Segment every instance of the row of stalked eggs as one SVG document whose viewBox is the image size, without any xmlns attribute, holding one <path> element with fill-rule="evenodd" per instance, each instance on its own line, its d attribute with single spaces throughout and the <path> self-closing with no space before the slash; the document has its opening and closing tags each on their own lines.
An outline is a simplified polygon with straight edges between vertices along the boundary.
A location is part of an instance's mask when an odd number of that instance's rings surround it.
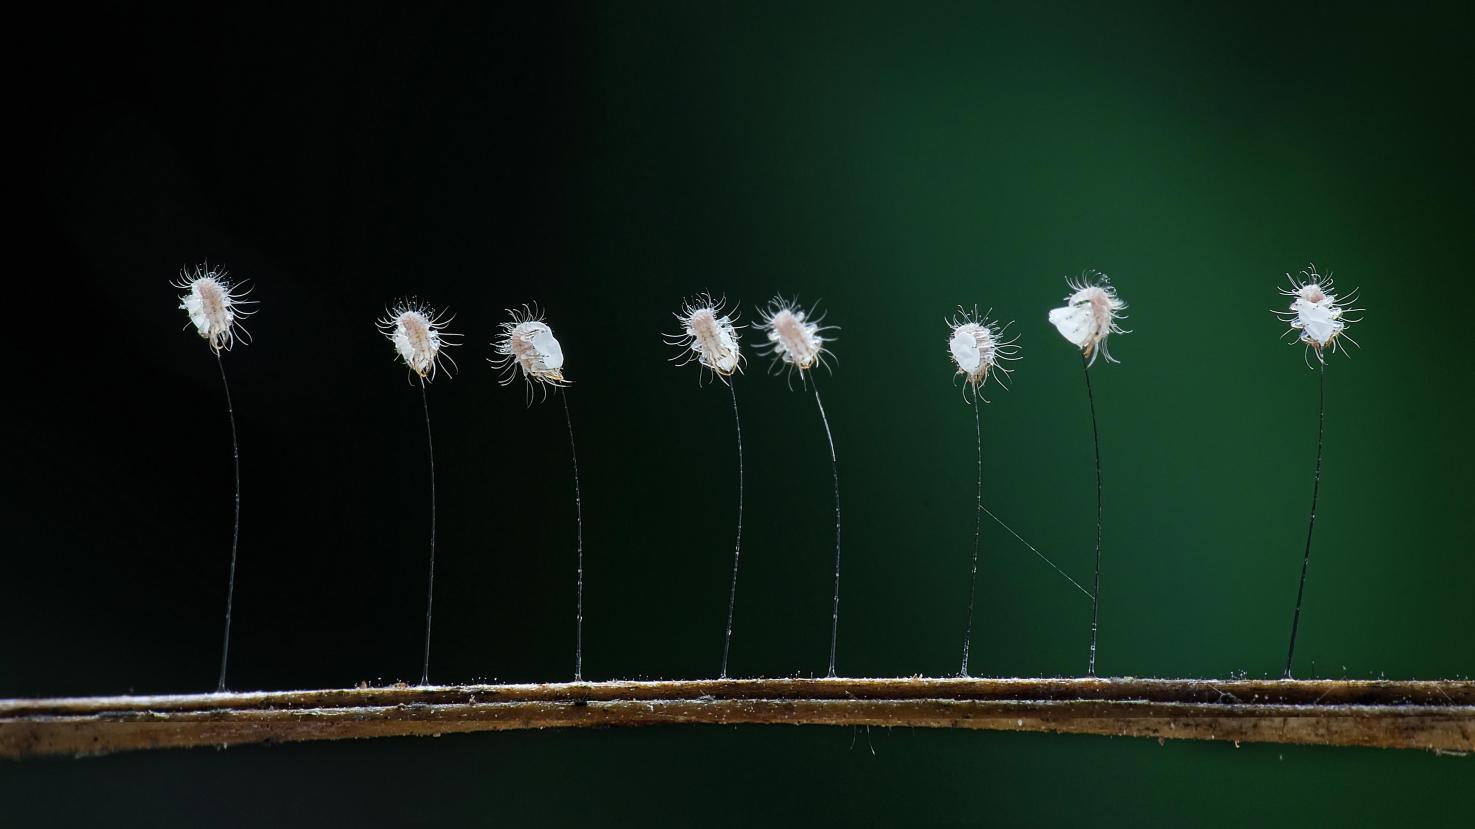
<svg viewBox="0 0 1475 829">
<path fill-rule="evenodd" d="M 1115 363 L 1107 348 L 1108 335 L 1126 333 L 1118 324 L 1126 307 L 1105 275 L 1088 271 L 1078 279 L 1066 279 L 1071 291 L 1064 306 L 1050 311 L 1047 320 L 1093 364 L 1098 353 Z M 519 377 L 544 388 L 565 386 L 562 347 L 536 307 L 511 310 L 496 341 L 493 366 L 503 371 L 504 386 Z M 229 349 L 238 337 L 250 341 L 240 321 L 252 313 L 242 285 L 228 281 L 225 272 L 204 266 L 183 272 L 174 287 L 187 290 L 179 305 L 214 350 Z M 684 304 L 677 316 L 682 331 L 666 338 L 686 356 L 681 365 L 696 359 L 700 367 L 725 379 L 740 370 L 743 359 L 733 315 L 725 312 L 725 302 L 703 293 Z M 1276 312 L 1320 358 L 1323 347 L 1336 349 L 1348 323 L 1359 321 L 1345 316 L 1356 292 L 1340 299 L 1333 291 L 1332 279 L 1317 274 L 1314 264 L 1290 279 L 1291 288 L 1280 293 L 1293 299 L 1288 309 Z M 958 372 L 975 395 L 991 374 L 1001 382 L 1010 373 L 1003 361 L 1018 359 L 1017 338 L 1004 339 L 1005 329 L 975 309 L 962 310 L 951 320 L 948 347 Z M 433 379 L 455 334 L 446 331 L 447 316 L 420 302 L 404 301 L 397 304 L 377 323 L 407 367 L 423 381 Z M 825 363 L 827 326 L 792 300 L 776 297 L 760 311 L 756 329 L 765 332 L 774 364 L 802 372 Z"/>
</svg>

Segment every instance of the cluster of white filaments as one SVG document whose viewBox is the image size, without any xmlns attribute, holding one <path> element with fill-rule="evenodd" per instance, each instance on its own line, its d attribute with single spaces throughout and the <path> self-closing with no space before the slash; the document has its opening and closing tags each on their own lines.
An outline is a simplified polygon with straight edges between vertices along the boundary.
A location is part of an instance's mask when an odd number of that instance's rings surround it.
<svg viewBox="0 0 1475 829">
<path fill-rule="evenodd" d="M 675 315 L 681 326 L 680 333 L 663 335 L 668 343 L 681 349 L 683 353 L 672 359 L 680 365 L 685 365 L 695 360 L 703 370 L 702 377 L 709 372 L 721 378 L 727 378 L 742 370 L 744 356 L 741 352 L 734 314 L 725 313 L 726 299 L 713 300 L 710 294 L 703 293 L 684 303 L 682 310 Z"/>
<path fill-rule="evenodd" d="M 1050 310 L 1048 318 L 1062 336 L 1078 348 L 1089 361 L 1088 365 L 1094 364 L 1098 353 L 1103 354 L 1108 362 L 1120 362 L 1111 357 L 1107 345 L 1107 337 L 1111 334 L 1131 333 L 1119 327 L 1118 321 L 1125 318 L 1121 313 L 1127 306 L 1117 295 L 1107 276 L 1089 270 L 1077 279 L 1066 278 L 1072 292 L 1066 299 L 1066 306 Z"/>
<path fill-rule="evenodd" d="M 775 373 L 786 366 L 791 376 L 796 369 L 803 380 L 807 371 L 818 365 L 829 366 L 825 359 L 827 355 L 833 356 L 825 346 L 827 339 L 822 332 L 836 330 L 836 326 L 822 326 L 823 314 L 817 319 L 808 319 L 809 313 L 798 307 L 797 300 L 788 300 L 776 295 L 767 307 L 759 309 L 760 319 L 755 328 L 766 332 L 769 347 L 765 353 L 773 357 L 771 372 Z"/>
<path fill-rule="evenodd" d="M 991 375 L 1001 387 L 1007 388 L 1006 380 L 1011 371 L 1003 362 L 1018 360 L 1017 336 L 1007 340 L 1002 338 L 1010 323 L 1001 327 L 988 319 L 987 313 L 979 316 L 976 306 L 971 313 L 959 306 L 957 314 L 948 323 L 951 330 L 948 347 L 958 374 L 964 377 L 963 393 L 965 400 L 971 397 L 974 402 L 981 398 L 981 389 Z"/>
<path fill-rule="evenodd" d="M 534 385 L 546 395 L 548 388 L 560 388 L 569 385 L 563 374 L 564 355 L 560 344 L 536 307 L 524 306 L 520 309 L 508 309 L 511 320 L 500 325 L 501 333 L 493 343 L 496 356 L 490 360 L 494 368 L 504 372 L 499 382 L 504 386 L 513 382 L 520 376 L 527 381 L 527 400 L 531 403 Z"/>
<path fill-rule="evenodd" d="M 452 318 L 445 312 L 437 313 L 434 309 L 415 300 L 406 300 L 398 303 L 377 323 L 378 328 L 392 343 L 396 353 L 413 375 L 424 381 L 433 381 L 438 370 L 445 370 L 441 360 L 456 364 L 443 349 L 459 344 L 448 339 L 460 336 L 444 330 Z"/>
<path fill-rule="evenodd" d="M 1350 323 L 1360 322 L 1361 318 L 1349 318 L 1345 314 L 1363 310 L 1345 306 L 1356 301 L 1356 290 L 1340 297 L 1335 293 L 1331 276 L 1321 277 L 1313 264 L 1301 272 L 1300 279 L 1287 273 L 1291 288 L 1279 290 L 1283 296 L 1293 298 L 1288 310 L 1273 312 L 1290 327 L 1286 334 L 1299 333 L 1298 340 L 1316 353 L 1318 360 L 1322 359 L 1324 349 L 1347 351 L 1338 344 L 1343 337 L 1356 346 L 1357 342 L 1345 333 Z"/>
<path fill-rule="evenodd" d="M 171 282 L 172 287 L 187 291 L 180 299 L 179 308 L 186 311 L 191 323 L 214 351 L 230 350 L 237 338 L 249 344 L 250 336 L 240 321 L 255 312 L 244 307 L 256 303 L 245 299 L 248 289 L 241 285 L 234 285 L 226 280 L 226 272 L 213 270 L 207 264 L 193 269 L 181 269 L 179 280 Z"/>
</svg>

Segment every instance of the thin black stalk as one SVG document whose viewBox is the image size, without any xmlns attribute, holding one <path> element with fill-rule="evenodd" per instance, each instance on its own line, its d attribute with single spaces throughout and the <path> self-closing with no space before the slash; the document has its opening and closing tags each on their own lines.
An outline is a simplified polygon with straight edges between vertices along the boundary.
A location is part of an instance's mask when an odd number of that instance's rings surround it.
<svg viewBox="0 0 1475 829">
<path fill-rule="evenodd" d="M 735 606 L 735 601 L 742 535 L 744 478 L 743 461 L 742 432 L 736 395 L 734 378 L 727 378 L 727 384 L 731 393 L 736 436 L 738 477 L 737 498 L 737 525 L 732 576 L 720 676 L 724 680 L 728 675 L 728 664 Z"/>
<path fill-rule="evenodd" d="M 1103 493 L 1099 434 L 1089 371 L 1089 363 L 1083 353 L 1082 361 L 1091 419 L 1095 457 L 1097 514 L 1096 519 L 1095 572 L 1092 596 L 1092 620 L 1087 675 L 1093 678 L 1096 674 L 1097 643 L 1099 624 L 1099 604 L 1101 573 Z"/>
<path fill-rule="evenodd" d="M 570 443 L 570 451 L 575 495 L 576 517 L 577 580 L 576 591 L 576 647 L 574 681 L 582 681 L 582 641 L 583 607 L 582 596 L 583 588 L 582 509 L 577 457 L 570 411 L 566 391 L 561 394 Z"/>
<path fill-rule="evenodd" d="M 1303 597 L 1309 568 L 1313 532 L 1315 524 L 1323 455 L 1325 410 L 1325 362 L 1318 353 L 1320 366 L 1317 446 L 1313 484 L 1313 491 L 1307 536 L 1286 661 L 1282 679 L 1292 679 L 1292 666 Z"/>
<path fill-rule="evenodd" d="M 430 474 L 430 511 L 431 525 L 424 651 L 421 686 L 429 685 L 428 674 L 430 658 L 436 541 L 436 488 L 433 443 L 425 379 L 422 375 L 420 379 L 420 386 L 425 417 Z"/>
<path fill-rule="evenodd" d="M 969 676 L 969 660 L 975 601 L 982 513 L 983 509 L 981 496 L 983 477 L 981 437 L 981 418 L 979 401 L 975 399 L 973 403 L 977 444 L 977 488 L 975 518 L 975 527 L 970 578 L 969 598 L 963 642 L 962 662 L 960 676 L 965 677 Z"/>
<path fill-rule="evenodd" d="M 230 635 L 240 522 L 240 512 L 241 494 L 239 453 L 236 422 L 227 378 L 220 349 L 215 349 L 228 411 L 231 432 L 235 486 L 234 495 L 234 520 L 223 639 L 221 664 L 217 688 L 218 692 L 225 692 Z"/>
<path fill-rule="evenodd" d="M 817 384 L 811 376 L 810 381 L 814 382 L 815 398 L 825 431 L 832 461 L 836 524 L 835 536 L 836 540 L 834 578 L 834 594 L 832 608 L 832 632 L 827 677 L 836 677 L 836 658 L 838 627 L 838 609 L 840 593 L 841 535 L 841 524 L 840 499 L 838 477 L 838 464 L 831 429 L 820 396 Z"/>
</svg>

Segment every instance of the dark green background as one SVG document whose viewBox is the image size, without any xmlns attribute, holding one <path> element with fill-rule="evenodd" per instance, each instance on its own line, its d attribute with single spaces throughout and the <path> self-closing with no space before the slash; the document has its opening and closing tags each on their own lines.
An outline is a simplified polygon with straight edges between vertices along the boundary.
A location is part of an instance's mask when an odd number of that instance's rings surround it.
<svg viewBox="0 0 1475 829">
<path fill-rule="evenodd" d="M 540 300 L 565 348 L 584 479 L 588 677 L 714 676 L 730 565 L 734 466 L 727 395 L 668 363 L 660 336 L 685 295 L 710 288 L 751 307 L 778 291 L 821 303 L 840 330 L 835 374 L 821 377 L 839 456 L 846 542 L 838 666 L 844 675 L 944 675 L 957 670 L 975 486 L 971 413 L 949 380 L 944 320 L 960 302 L 1015 321 L 1024 361 L 984 411 L 985 502 L 1081 581 L 1090 575 L 1093 497 L 1090 432 L 1077 356 L 1044 319 L 1083 268 L 1108 272 L 1131 309 L 1112 364 L 1093 368 L 1103 448 L 1106 508 L 1100 672 L 1136 676 L 1278 676 L 1303 543 L 1315 436 L 1316 377 L 1270 313 L 1285 275 L 1313 261 L 1362 294 L 1361 349 L 1328 367 L 1325 480 L 1297 661 L 1299 677 L 1466 678 L 1473 663 L 1470 391 L 1464 303 L 1472 252 L 1468 20 L 1433 10 L 1307 7 L 1130 10 L 1090 6 L 631 4 L 462 14 L 327 8 L 285 16 L 108 8 L 79 32 L 58 19 L 24 31 L 45 70 L 27 84 L 40 189 L 23 237 L 11 408 L 5 570 L 0 586 L 0 696 L 203 690 L 213 686 L 229 514 L 229 460 L 215 369 L 166 284 L 180 265 L 208 258 L 257 283 L 257 344 L 227 355 L 241 421 L 245 495 L 232 688 L 326 687 L 418 677 L 426 522 L 420 402 L 371 324 L 385 303 L 408 291 L 458 312 L 460 374 L 431 387 L 442 494 L 433 680 L 558 680 L 572 675 L 572 505 L 561 411 L 497 387 L 483 360 L 502 307 Z M 1470 761 L 1408 752 L 1170 743 L 1069 736 L 769 727 L 507 734 L 40 761 L 0 767 L 0 798 L 31 823 L 934 823 L 1420 824 L 1467 808 Z M 824 673 L 829 632 L 830 484 L 823 435 L 810 397 L 766 375 L 756 356 L 738 382 L 748 454 L 747 527 L 731 670 L 743 677 Z M 995 526 L 985 526 L 973 668 L 981 675 L 1080 675 L 1085 667 L 1089 603 Z"/>
</svg>

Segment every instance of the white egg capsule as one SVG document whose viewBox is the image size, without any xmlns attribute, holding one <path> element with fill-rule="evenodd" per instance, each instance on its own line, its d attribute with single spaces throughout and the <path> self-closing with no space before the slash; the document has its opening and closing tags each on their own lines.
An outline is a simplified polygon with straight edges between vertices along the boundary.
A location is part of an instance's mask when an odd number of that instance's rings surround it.
<svg viewBox="0 0 1475 829">
<path fill-rule="evenodd" d="M 399 359 L 405 364 L 412 374 L 424 381 L 433 381 L 437 372 L 444 369 L 443 360 L 455 364 L 444 349 L 455 344 L 448 339 L 458 336 L 445 330 L 452 318 L 444 312 L 436 312 L 432 307 L 412 299 L 398 302 L 377 323 L 378 328 L 390 340 Z"/>
<path fill-rule="evenodd" d="M 680 334 L 664 335 L 667 342 L 682 349 L 682 354 L 672 359 L 682 366 L 695 360 L 702 369 L 721 378 L 727 378 L 741 370 L 744 357 L 741 352 L 737 328 L 732 315 L 725 313 L 725 299 L 714 300 L 709 294 L 703 293 L 684 303 L 681 312 L 675 315 L 681 326 Z"/>
<path fill-rule="evenodd" d="M 255 312 L 244 307 L 255 303 L 245 299 L 248 289 L 226 281 L 226 272 L 210 269 L 207 263 L 192 270 L 182 269 L 178 280 L 170 283 L 174 288 L 187 291 L 180 299 L 179 308 L 185 311 L 200 337 L 204 338 L 213 351 L 230 350 L 237 338 L 249 344 L 250 335 L 240 321 Z"/>
<path fill-rule="evenodd" d="M 832 354 L 825 344 L 832 339 L 823 336 L 825 331 L 836 330 L 837 326 L 822 326 L 823 314 L 817 319 L 809 319 L 810 313 L 800 308 L 795 300 L 787 300 L 777 295 L 766 308 L 759 309 L 760 320 L 754 327 L 765 332 L 769 345 L 765 353 L 773 358 L 771 373 L 787 368 L 791 376 L 796 369 L 803 380 L 806 372 L 818 365 L 829 366 L 824 357 Z"/>
<path fill-rule="evenodd" d="M 1066 298 L 1066 306 L 1050 310 L 1048 316 L 1049 322 L 1089 360 L 1088 366 L 1094 363 L 1098 353 L 1104 354 L 1108 362 L 1120 362 L 1111 357 L 1107 345 L 1108 335 L 1130 333 L 1119 326 L 1118 321 L 1126 317 L 1120 313 L 1128 307 L 1117 295 L 1107 276 L 1093 271 L 1087 271 L 1078 279 L 1067 278 L 1067 283 L 1073 292 Z"/>
<path fill-rule="evenodd" d="M 1334 285 L 1330 275 L 1320 276 L 1313 263 L 1302 271 L 1299 278 L 1287 274 L 1291 288 L 1279 290 L 1282 295 L 1292 300 L 1287 310 L 1273 312 L 1290 327 L 1286 334 L 1297 334 L 1297 340 L 1305 345 L 1321 359 L 1324 349 L 1347 351 L 1339 345 L 1343 337 L 1353 344 L 1358 343 L 1345 333 L 1349 323 L 1361 322 L 1361 318 L 1350 318 L 1346 314 L 1362 310 L 1345 306 L 1356 300 L 1356 290 L 1339 297 L 1334 291 Z"/>
<path fill-rule="evenodd" d="M 976 306 L 971 313 L 959 306 L 957 315 L 947 322 L 950 328 L 948 348 L 958 374 L 964 378 L 964 398 L 981 399 L 981 389 L 991 375 L 1000 386 L 1007 388 L 1006 378 L 1013 371 L 1005 366 L 1004 361 L 1018 360 L 1017 336 L 1007 340 L 1002 337 L 1011 323 L 1001 327 L 987 319 L 987 314 L 979 315 Z"/>
<path fill-rule="evenodd" d="M 490 360 L 493 367 L 501 371 L 500 385 L 507 386 L 520 377 L 527 382 L 527 399 L 530 405 L 535 385 L 546 397 L 547 389 L 566 387 L 570 382 L 563 376 L 564 356 L 561 345 L 539 311 L 535 307 L 525 306 L 520 309 L 508 309 L 511 320 L 500 325 L 501 333 L 493 343 L 496 356 Z"/>
</svg>

